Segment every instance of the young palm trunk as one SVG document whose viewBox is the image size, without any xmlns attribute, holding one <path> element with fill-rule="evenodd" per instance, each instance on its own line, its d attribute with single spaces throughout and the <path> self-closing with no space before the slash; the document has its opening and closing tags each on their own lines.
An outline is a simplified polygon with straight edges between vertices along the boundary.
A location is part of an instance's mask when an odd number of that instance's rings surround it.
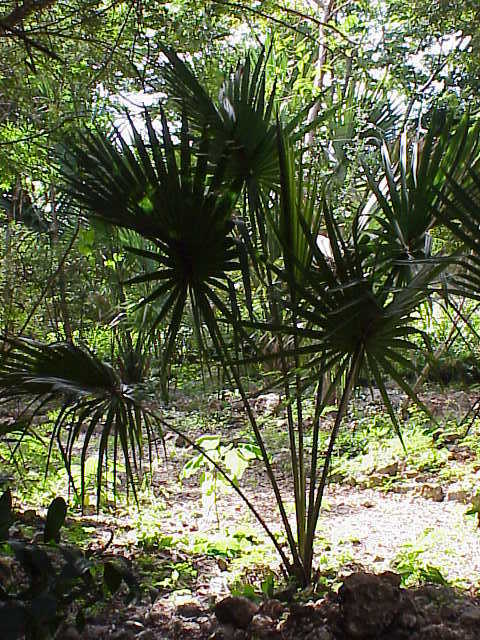
<svg viewBox="0 0 480 640">
<path fill-rule="evenodd" d="M 342 421 L 346 414 L 351 396 L 356 384 L 360 367 L 363 357 L 363 347 L 359 346 L 351 359 L 346 381 L 340 401 L 334 425 L 332 429 L 318 488 L 316 489 L 318 453 L 318 428 L 314 434 L 314 443 L 311 462 L 312 468 L 310 481 L 309 502 L 307 518 L 307 528 L 302 558 L 307 585 L 311 582 L 312 576 L 314 544 L 316 530 L 332 457 Z"/>
</svg>

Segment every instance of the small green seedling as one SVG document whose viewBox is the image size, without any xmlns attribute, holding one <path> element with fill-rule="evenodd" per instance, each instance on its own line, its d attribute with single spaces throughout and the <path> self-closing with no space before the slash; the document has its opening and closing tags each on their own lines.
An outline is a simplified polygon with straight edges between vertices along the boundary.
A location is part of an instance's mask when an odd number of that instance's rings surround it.
<svg viewBox="0 0 480 640">
<path fill-rule="evenodd" d="M 187 479 L 199 473 L 203 512 L 206 517 L 212 508 L 216 507 L 218 495 L 220 491 L 226 492 L 230 490 L 230 484 L 218 470 L 213 463 L 218 464 L 234 484 L 239 482 L 252 460 L 261 458 L 260 448 L 253 443 L 222 444 L 220 436 L 206 435 L 198 439 L 196 444 L 206 453 L 199 453 L 186 463 L 181 473 L 181 479 Z"/>
<path fill-rule="evenodd" d="M 471 505 L 469 509 L 470 510 L 467 510 L 465 515 L 473 515 L 477 517 L 477 526 L 480 530 L 480 493 L 478 493 L 472 497 L 471 501 Z"/>
</svg>

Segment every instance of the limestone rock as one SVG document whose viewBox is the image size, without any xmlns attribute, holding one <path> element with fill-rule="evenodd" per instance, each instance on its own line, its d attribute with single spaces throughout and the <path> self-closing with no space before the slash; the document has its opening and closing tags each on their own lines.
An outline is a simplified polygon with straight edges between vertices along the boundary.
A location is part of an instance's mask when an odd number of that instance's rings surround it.
<svg viewBox="0 0 480 640">
<path fill-rule="evenodd" d="M 36 511 L 33 509 L 27 509 L 23 514 L 23 521 L 28 524 L 32 524 L 36 521 L 37 517 Z"/>
<path fill-rule="evenodd" d="M 254 408 L 257 415 L 278 415 L 280 411 L 281 407 L 281 400 L 280 396 L 276 393 L 272 392 L 258 396 L 254 404 Z"/>
<path fill-rule="evenodd" d="M 377 469 L 377 473 L 383 476 L 394 476 L 398 474 L 399 469 L 399 465 L 398 461 L 397 461 Z"/>
<path fill-rule="evenodd" d="M 463 504 L 467 504 L 470 500 L 471 496 L 470 492 L 464 489 L 460 489 L 455 487 L 453 487 L 448 490 L 447 495 L 447 501 L 454 501 L 459 502 Z"/>
<path fill-rule="evenodd" d="M 193 602 L 187 602 L 189 603 L 184 603 L 178 606 L 176 610 L 176 614 L 184 618 L 196 618 L 201 617 L 205 613 L 201 606 L 197 603 Z"/>
<path fill-rule="evenodd" d="M 428 484 L 424 484 L 421 488 L 421 495 L 423 498 L 432 500 L 436 502 L 442 502 L 445 498 L 445 494 L 442 487 L 439 485 Z"/>
<path fill-rule="evenodd" d="M 252 619 L 248 629 L 253 638 L 260 640 L 281 640 L 281 633 L 276 630 L 276 626 L 270 617 L 257 613 Z"/>
<path fill-rule="evenodd" d="M 406 494 L 410 492 L 410 491 L 414 491 L 417 487 L 418 486 L 411 484 L 405 483 L 403 484 L 395 484 L 389 488 L 389 491 L 393 493 L 400 494 Z"/>
<path fill-rule="evenodd" d="M 372 474 L 369 478 L 368 482 L 368 486 L 371 487 L 376 487 L 382 485 L 384 480 L 383 476 L 379 474 Z"/>
</svg>

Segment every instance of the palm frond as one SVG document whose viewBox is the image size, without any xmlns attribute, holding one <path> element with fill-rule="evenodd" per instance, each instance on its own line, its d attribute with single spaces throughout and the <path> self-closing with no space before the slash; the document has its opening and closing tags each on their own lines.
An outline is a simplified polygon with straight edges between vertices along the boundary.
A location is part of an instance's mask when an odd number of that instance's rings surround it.
<svg viewBox="0 0 480 640">
<path fill-rule="evenodd" d="M 303 365 L 310 374 L 315 369 L 318 376 L 320 363 L 343 362 L 346 370 L 349 358 L 362 354 L 362 364 L 367 363 L 379 389 L 384 389 L 384 378 L 391 376 L 400 381 L 400 368 L 403 374 L 414 371 L 414 359 L 409 355 L 418 348 L 412 337 L 419 332 L 414 323 L 414 313 L 418 306 L 430 294 L 430 286 L 444 267 L 443 263 L 426 263 L 418 265 L 414 276 L 400 286 L 392 286 L 391 272 L 396 269 L 397 253 L 390 254 L 389 271 L 385 261 L 381 264 L 371 259 L 376 250 L 377 240 L 358 232 L 359 218 L 355 220 L 352 235 L 346 236 L 338 224 L 327 203 L 324 199 L 319 214 L 328 239 L 329 255 L 325 255 L 317 244 L 318 222 L 312 225 L 312 215 L 309 206 L 305 215 L 299 206 L 295 211 L 298 226 L 312 258 L 305 262 L 302 258 L 303 252 L 296 257 L 291 233 L 279 235 L 284 253 L 284 269 L 273 267 L 279 278 L 290 284 L 294 268 L 302 275 L 295 277 L 296 298 L 295 313 L 300 323 L 309 332 L 309 339 L 304 341 L 299 350 L 303 356 Z M 294 168 L 287 153 L 281 152 L 282 200 L 281 215 L 289 222 L 293 210 L 291 193 L 295 178 Z M 415 395 L 408 384 L 402 381 L 402 388 L 410 394 Z"/>
<path fill-rule="evenodd" d="M 399 141 L 398 150 L 394 150 L 398 160 L 392 160 L 392 154 L 386 143 L 382 143 L 383 178 L 377 181 L 364 163 L 364 168 L 372 194 L 362 213 L 362 224 L 370 228 L 379 241 L 379 261 L 386 260 L 389 269 L 393 258 L 397 263 L 397 267 L 392 273 L 392 284 L 401 285 L 413 276 L 417 268 L 417 261 L 430 257 L 431 238 L 429 232 L 436 223 L 443 203 L 441 195 L 447 186 L 447 175 L 463 177 L 470 163 L 476 161 L 479 153 L 479 124 L 472 125 L 468 114 L 464 115 L 459 123 L 455 124 L 452 113 L 444 118 L 440 112 L 434 112 L 427 133 L 412 143 L 404 130 Z"/>
<path fill-rule="evenodd" d="M 186 109 L 191 120 L 199 131 L 207 129 L 212 143 L 210 151 L 215 159 L 227 153 L 229 158 L 228 170 L 233 179 L 247 186 L 250 198 L 258 199 L 258 191 L 278 184 L 278 169 L 275 134 L 276 129 L 273 114 L 276 90 L 274 85 L 268 94 L 266 87 L 266 56 L 263 49 L 253 64 L 249 55 L 230 73 L 221 86 L 216 102 L 211 98 L 196 77 L 191 67 L 172 50 L 164 50 L 168 60 L 163 72 L 170 96 L 182 109 Z"/>
<path fill-rule="evenodd" d="M 75 170 L 64 174 L 66 188 L 82 215 L 92 218 L 99 218 L 115 226 L 134 231 L 148 242 L 125 247 L 132 254 L 142 259 L 144 268 L 142 273 L 130 279 L 126 284 L 143 284 L 147 291 L 139 306 L 155 304 L 156 316 L 151 325 L 152 331 L 163 322 L 169 321 L 163 363 L 165 373 L 187 305 L 204 299 L 217 308 L 219 299 L 214 291 L 230 291 L 229 280 L 231 272 L 240 271 L 248 279 L 248 268 L 239 251 L 239 242 L 234 233 L 233 214 L 241 186 L 233 183 L 227 172 L 226 158 L 222 156 L 213 164 L 208 160 L 210 143 L 205 134 L 198 147 L 192 143 L 187 120 L 183 117 L 181 130 L 177 133 L 179 144 L 175 144 L 164 114 L 161 115 L 161 137 L 157 133 L 150 116 L 145 113 L 146 137 L 145 141 L 131 121 L 131 146 L 118 131 L 111 137 L 98 133 L 85 133 L 82 143 L 72 145 L 70 152 Z M 192 317 L 203 319 L 202 309 L 198 309 Z M 225 305 L 221 311 L 229 315 Z"/>
<path fill-rule="evenodd" d="M 214 159 L 224 155 L 228 157 L 228 174 L 237 185 L 245 188 L 253 227 L 263 224 L 259 208 L 269 200 L 271 190 L 278 189 L 279 183 L 278 148 L 276 138 L 275 108 L 277 99 L 275 81 L 269 90 L 266 67 L 268 54 L 262 49 L 256 57 L 248 55 L 225 79 L 221 86 L 216 101 L 211 97 L 199 81 L 191 67 L 172 50 L 168 49 L 164 51 L 169 61 L 163 72 L 170 98 L 180 107 L 185 108 L 198 131 L 207 129 L 211 143 L 210 153 Z M 306 112 L 307 108 L 283 126 L 290 133 L 298 126 Z"/>
<path fill-rule="evenodd" d="M 0 364 L 0 398 L 2 402 L 13 400 L 36 402 L 32 407 L 30 421 L 45 404 L 60 401 L 60 410 L 54 424 L 50 442 L 50 452 L 58 441 L 71 482 L 73 482 L 72 469 L 76 453 L 74 447 L 80 441 L 81 476 L 80 493 L 83 505 L 85 497 L 85 464 L 90 450 L 96 447 L 97 463 L 97 507 L 100 502 L 104 470 L 109 459 L 113 458 L 114 464 L 113 491 L 116 493 L 118 453 L 122 455 L 128 484 L 136 496 L 136 476 L 141 469 L 144 456 L 144 441 L 152 436 L 152 416 L 142 403 L 134 386 L 125 384 L 118 373 L 108 364 L 102 361 L 86 347 L 65 343 L 46 344 L 27 338 L 5 338 L 11 348 Z"/>
</svg>

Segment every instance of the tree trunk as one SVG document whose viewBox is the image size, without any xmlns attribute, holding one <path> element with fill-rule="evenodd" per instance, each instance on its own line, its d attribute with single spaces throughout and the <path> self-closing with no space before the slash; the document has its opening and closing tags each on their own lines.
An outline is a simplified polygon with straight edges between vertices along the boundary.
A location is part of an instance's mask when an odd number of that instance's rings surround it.
<svg viewBox="0 0 480 640">
<path fill-rule="evenodd" d="M 318 32 L 318 53 L 316 65 L 316 72 L 313 85 L 313 90 L 321 92 L 323 88 L 325 77 L 325 67 L 327 59 L 327 53 L 325 24 L 329 22 L 335 11 L 336 0 L 325 0 L 323 6 L 321 21 Z M 311 124 L 319 114 L 321 104 L 319 98 L 310 109 L 307 119 L 307 124 Z M 305 142 L 307 147 L 312 146 L 314 139 L 314 131 L 313 129 L 306 134 Z M 321 5 L 319 1 L 315 0 L 314 3 L 319 9 Z"/>
<path fill-rule="evenodd" d="M 73 334 L 69 314 L 68 306 L 66 298 L 66 294 L 65 277 L 63 265 L 62 265 L 58 272 L 58 282 L 59 304 L 60 313 L 62 318 L 63 329 L 67 340 L 72 343 L 73 341 Z M 56 203 L 55 188 L 53 183 L 50 188 L 50 199 L 52 219 L 52 231 L 51 236 L 52 244 L 52 248 L 55 254 L 59 239 L 58 223 Z"/>
<path fill-rule="evenodd" d="M 4 275 L 3 308 L 3 333 L 6 337 L 13 332 L 14 324 L 12 309 L 14 292 L 12 282 L 13 278 L 12 263 L 12 245 L 13 225 L 17 216 L 21 216 L 22 200 L 22 192 L 20 180 L 17 180 L 12 199 L 11 206 L 7 209 L 6 214 L 7 218 L 5 230 L 4 255 Z"/>
</svg>

